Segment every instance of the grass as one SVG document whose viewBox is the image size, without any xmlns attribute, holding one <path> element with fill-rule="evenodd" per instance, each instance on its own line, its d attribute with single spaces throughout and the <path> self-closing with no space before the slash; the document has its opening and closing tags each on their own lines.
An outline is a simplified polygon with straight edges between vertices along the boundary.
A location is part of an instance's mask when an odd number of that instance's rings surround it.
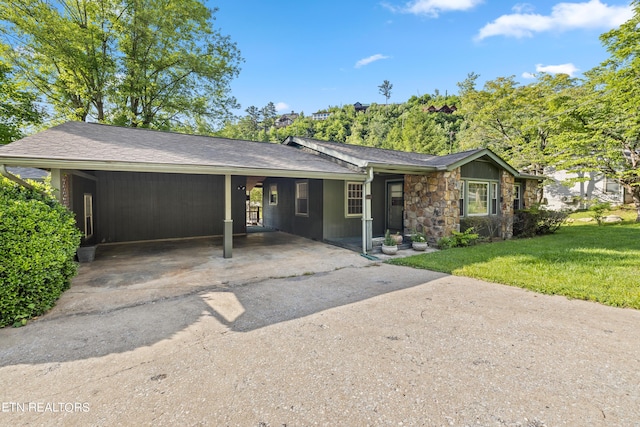
<svg viewBox="0 0 640 427">
<path fill-rule="evenodd" d="M 635 223 L 635 211 L 622 210 L 609 213 L 619 215 L 625 219 L 624 223 L 599 226 L 594 223 L 575 222 L 561 227 L 556 234 L 527 239 L 520 239 L 482 244 L 465 248 L 457 248 L 399 259 L 389 260 L 393 264 L 432 270 L 525 288 L 539 293 L 562 295 L 570 298 L 594 301 L 607 305 L 640 309 L 640 224 Z M 589 216 L 579 212 L 571 217 L 578 218 Z"/>
</svg>

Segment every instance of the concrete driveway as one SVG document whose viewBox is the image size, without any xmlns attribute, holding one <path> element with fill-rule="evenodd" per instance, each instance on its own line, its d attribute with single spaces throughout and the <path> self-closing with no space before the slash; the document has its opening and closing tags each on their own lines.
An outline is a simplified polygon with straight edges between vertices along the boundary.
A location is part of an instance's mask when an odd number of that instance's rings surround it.
<svg viewBox="0 0 640 427">
<path fill-rule="evenodd" d="M 237 239 L 233 260 L 223 260 L 217 242 L 205 240 L 101 248 L 95 263 L 82 266 L 79 276 L 54 310 L 23 328 L 0 330 L 0 425 L 209 425 L 213 426 L 406 425 L 556 426 L 561 425 L 640 426 L 640 312 L 541 295 L 510 287 L 370 261 L 353 252 L 280 233 Z M 269 240 L 260 247 L 256 239 Z"/>
</svg>

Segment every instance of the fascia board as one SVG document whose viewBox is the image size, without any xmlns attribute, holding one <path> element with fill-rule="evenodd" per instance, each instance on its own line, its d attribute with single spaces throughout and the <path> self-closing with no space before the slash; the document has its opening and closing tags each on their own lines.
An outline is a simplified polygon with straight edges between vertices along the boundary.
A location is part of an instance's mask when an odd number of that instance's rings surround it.
<svg viewBox="0 0 640 427">
<path fill-rule="evenodd" d="M 364 181 L 367 174 L 355 172 L 332 172 L 254 168 L 231 167 L 202 165 L 187 165 L 142 163 L 91 161 L 81 161 L 11 157 L 0 157 L 0 163 L 10 166 L 34 167 L 44 169 L 85 170 L 143 172 L 164 173 L 197 174 L 253 176 L 265 176 L 289 178 L 299 178 Z"/>
</svg>

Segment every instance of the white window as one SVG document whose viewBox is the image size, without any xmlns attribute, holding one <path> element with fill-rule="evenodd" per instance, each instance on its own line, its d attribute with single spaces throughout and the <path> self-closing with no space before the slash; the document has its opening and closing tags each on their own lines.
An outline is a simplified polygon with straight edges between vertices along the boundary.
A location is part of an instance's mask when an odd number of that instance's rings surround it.
<svg viewBox="0 0 640 427">
<path fill-rule="evenodd" d="M 620 184 L 615 180 L 611 178 L 605 177 L 605 184 L 604 189 L 605 193 L 612 194 L 619 194 L 620 192 Z"/>
<path fill-rule="evenodd" d="M 269 205 L 277 205 L 278 203 L 278 195 L 277 184 L 273 183 L 275 184 L 270 184 L 269 189 Z"/>
<path fill-rule="evenodd" d="M 84 234 L 85 240 L 93 236 L 93 199 L 92 194 L 88 193 L 84 193 Z"/>
<path fill-rule="evenodd" d="M 488 215 L 489 211 L 488 208 L 489 186 L 489 182 L 477 182 L 469 181 L 467 187 L 467 208 L 469 216 L 475 216 Z"/>
<path fill-rule="evenodd" d="M 302 216 L 308 216 L 309 212 L 308 203 L 308 181 L 296 181 L 295 208 L 295 214 Z"/>
<path fill-rule="evenodd" d="M 363 187 L 363 183 L 351 182 L 346 182 L 346 217 L 357 217 L 362 215 L 362 207 Z"/>
<path fill-rule="evenodd" d="M 491 186 L 491 214 L 495 216 L 498 212 L 498 184 L 496 183 L 492 183 Z"/>
<path fill-rule="evenodd" d="M 514 192 L 513 209 L 517 210 L 521 209 L 521 185 L 519 184 L 515 184 L 514 188 Z"/>
</svg>

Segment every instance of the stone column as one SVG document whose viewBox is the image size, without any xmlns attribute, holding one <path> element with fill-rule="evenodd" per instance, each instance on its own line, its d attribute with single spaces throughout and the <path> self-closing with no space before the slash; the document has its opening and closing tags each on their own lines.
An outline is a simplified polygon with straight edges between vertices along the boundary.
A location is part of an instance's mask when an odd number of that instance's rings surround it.
<svg viewBox="0 0 640 427">
<path fill-rule="evenodd" d="M 410 233 L 415 230 L 424 232 L 430 244 L 434 244 L 441 238 L 450 235 L 452 231 L 459 231 L 460 223 L 458 202 L 459 194 L 460 173 L 458 169 L 451 171 L 434 172 L 422 175 L 405 175 L 405 233 Z"/>
<path fill-rule="evenodd" d="M 501 224 L 501 237 L 504 239 L 509 239 L 513 237 L 513 214 L 514 190 L 515 180 L 513 175 L 504 170 L 500 171 L 500 214 L 503 220 Z"/>
</svg>

